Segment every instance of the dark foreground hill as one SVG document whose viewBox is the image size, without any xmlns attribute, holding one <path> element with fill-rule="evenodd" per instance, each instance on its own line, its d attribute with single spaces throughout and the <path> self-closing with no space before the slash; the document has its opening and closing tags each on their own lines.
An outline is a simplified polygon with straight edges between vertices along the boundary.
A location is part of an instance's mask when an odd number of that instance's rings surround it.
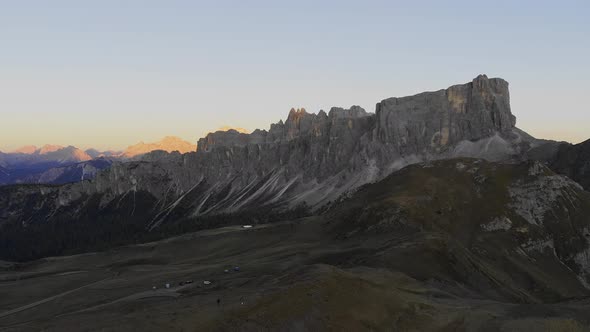
<svg viewBox="0 0 590 332">
<path fill-rule="evenodd" d="M 550 167 L 561 174 L 564 174 L 581 184 L 586 190 L 590 191 L 590 140 L 574 145 L 564 144 L 560 145 L 558 150 L 554 157 L 550 161 Z"/>
<path fill-rule="evenodd" d="M 245 228 L 237 226 L 206 230 L 163 241 L 119 248 L 101 253 L 47 259 L 21 264 L 3 263 L 0 267 L 0 327 L 8 331 L 121 330 L 256 331 L 588 331 L 590 326 L 589 277 L 590 195 L 574 182 L 535 162 L 512 164 L 492 163 L 474 159 L 453 159 L 409 166 L 377 183 L 364 186 L 320 215 Z"/>
</svg>

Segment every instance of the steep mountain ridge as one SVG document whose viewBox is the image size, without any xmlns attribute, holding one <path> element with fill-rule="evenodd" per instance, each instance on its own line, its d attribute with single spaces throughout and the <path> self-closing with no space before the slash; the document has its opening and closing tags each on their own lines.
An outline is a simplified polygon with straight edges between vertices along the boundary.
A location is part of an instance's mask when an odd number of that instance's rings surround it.
<svg viewBox="0 0 590 332">
<path fill-rule="evenodd" d="M 510 110 L 508 84 L 505 80 L 480 75 L 469 83 L 409 97 L 387 99 L 377 104 L 375 115 L 357 106 L 347 109 L 333 108 L 328 112 L 308 113 L 303 109 L 291 110 L 286 120 L 271 125 L 269 130 L 256 130 L 248 135 L 233 130 L 212 133 L 199 140 L 197 152 L 183 154 L 156 152 L 149 153 L 138 161 L 114 164 L 107 170 L 98 174 L 94 180 L 54 187 L 42 186 L 29 186 L 0 189 L 0 223 L 8 224 L 24 219 L 31 223 L 59 220 L 78 220 L 89 211 L 100 215 L 106 209 L 123 222 L 131 218 L 151 231 L 169 222 L 211 215 L 265 210 L 267 214 L 303 207 L 313 210 L 323 208 L 340 197 L 367 183 L 374 182 L 407 165 L 423 161 L 459 157 L 474 157 L 492 160 L 522 160 L 524 154 L 539 143 L 515 127 L 515 119 Z M 130 205 L 129 210 L 116 210 L 122 201 Z"/>
</svg>

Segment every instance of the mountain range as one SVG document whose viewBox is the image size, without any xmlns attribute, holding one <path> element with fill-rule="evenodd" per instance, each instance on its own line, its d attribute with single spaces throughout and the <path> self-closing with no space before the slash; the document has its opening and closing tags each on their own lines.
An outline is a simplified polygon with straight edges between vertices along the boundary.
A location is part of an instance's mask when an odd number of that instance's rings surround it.
<svg viewBox="0 0 590 332">
<path fill-rule="evenodd" d="M 4 176 L 0 177 L 0 184 L 31 183 L 60 184 L 79 181 L 93 178 L 97 171 L 110 167 L 113 162 L 129 160 L 135 158 L 140 158 L 147 153 L 157 150 L 169 152 L 178 151 L 184 153 L 196 150 L 196 145 L 173 136 L 169 136 L 157 142 L 151 143 L 140 143 L 130 146 L 125 151 L 100 151 L 93 149 L 82 150 L 73 146 L 66 147 L 55 145 L 45 145 L 39 148 L 35 146 L 26 146 L 9 153 L 0 153 L 0 165 L 5 169 Z"/>
<path fill-rule="evenodd" d="M 376 182 L 407 165 L 433 160 L 461 157 L 482 158 L 491 161 L 518 162 L 531 159 L 531 155 L 551 155 L 562 143 L 535 139 L 516 127 L 516 119 L 510 110 L 508 83 L 504 80 L 481 75 L 468 83 L 433 92 L 427 92 L 408 97 L 385 99 L 377 104 L 375 113 L 369 113 L 357 105 L 346 109 L 334 107 L 329 112 L 309 113 L 303 109 L 291 109 L 286 120 L 271 125 L 269 130 L 256 130 L 249 134 L 231 130 L 211 133 L 198 141 L 196 152 L 185 153 L 156 151 L 143 156 L 140 160 L 114 163 L 91 180 L 56 187 L 32 186 L 6 188 L 1 194 L 0 217 L 5 225 L 18 220 L 28 220 L 28 224 L 70 223 L 71 219 L 90 220 L 99 215 L 120 226 L 129 223 L 146 232 L 156 232 L 163 225 L 222 214 L 255 213 L 262 208 L 269 217 L 287 211 L 321 211 L 365 184 Z M 123 212 L 117 209 L 126 204 L 133 204 L 130 211 Z M 28 205 L 29 197 L 36 197 L 34 206 Z"/>
<path fill-rule="evenodd" d="M 359 106 L 310 113 L 303 109 L 290 109 L 286 120 L 271 124 L 268 130 L 218 130 L 198 140 L 196 147 L 168 138 L 157 144 L 140 144 L 129 149 L 130 154 L 117 160 L 95 150 L 84 153 L 93 159 L 56 167 L 29 178 L 30 184 L 0 186 L 0 260 L 0 281 L 13 282 L 36 295 L 21 294 L 18 287 L 6 287 L 0 305 L 14 308 L 0 314 L 9 327 L 49 330 L 95 329 L 99 330 L 154 329 L 241 331 L 280 330 L 523 331 L 586 331 L 590 324 L 590 140 L 577 145 L 535 138 L 518 128 L 511 107 L 508 81 L 480 75 L 470 82 L 412 96 L 382 99 L 371 114 Z M 14 155 L 20 158 L 53 154 L 65 157 L 60 147 L 27 148 Z M 0 179 L 10 177 L 12 170 L 1 164 Z M 54 285 L 67 291 L 53 295 Z M 41 305 L 56 298 L 51 307 Z"/>
<path fill-rule="evenodd" d="M 121 157 L 126 158 L 131 158 L 143 155 L 152 151 L 159 150 L 169 152 L 177 151 L 181 153 L 185 153 L 192 152 L 196 151 L 196 144 L 188 142 L 173 136 L 168 136 L 159 141 L 160 142 L 148 143 L 140 142 L 140 143 L 127 147 L 127 149 L 120 154 Z"/>
</svg>

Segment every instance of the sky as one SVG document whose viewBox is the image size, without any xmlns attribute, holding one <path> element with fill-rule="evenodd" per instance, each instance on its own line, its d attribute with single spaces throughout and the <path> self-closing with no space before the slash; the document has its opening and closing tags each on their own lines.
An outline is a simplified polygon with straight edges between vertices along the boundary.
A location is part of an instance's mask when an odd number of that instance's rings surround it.
<svg viewBox="0 0 590 332">
<path fill-rule="evenodd" d="M 479 74 L 505 78 L 510 84 L 512 112 L 517 116 L 517 126 L 537 137 L 578 142 L 590 138 L 590 112 L 587 99 L 590 89 L 590 1 L 499 0 L 489 1 L 320 1 L 225 1 L 135 0 L 67 1 L 0 0 L 0 151 L 9 151 L 21 146 L 46 144 L 73 145 L 81 148 L 120 149 L 140 141 L 155 141 L 167 135 L 175 135 L 194 142 L 208 132 L 224 126 L 268 129 L 270 124 L 286 117 L 291 108 L 305 107 L 309 112 L 359 105 L 374 113 L 376 103 L 386 98 L 440 89 L 470 81 Z"/>
</svg>

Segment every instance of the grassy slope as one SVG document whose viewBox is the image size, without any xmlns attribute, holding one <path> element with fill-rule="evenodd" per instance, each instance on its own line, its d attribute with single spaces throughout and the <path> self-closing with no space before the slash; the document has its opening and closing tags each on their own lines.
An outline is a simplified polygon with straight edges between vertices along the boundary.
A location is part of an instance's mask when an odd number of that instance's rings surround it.
<svg viewBox="0 0 590 332">
<path fill-rule="evenodd" d="M 247 231 L 238 227 L 203 231 L 164 241 L 120 248 L 102 253 L 42 260 L 15 267 L 7 267 L 0 274 L 0 313 L 105 278 L 104 282 L 32 309 L 0 320 L 0 327 L 9 327 L 13 330 L 110 330 L 259 331 L 272 330 L 389 331 L 586 331 L 589 326 L 590 309 L 585 298 L 588 294 L 567 265 L 567 255 L 580 248 L 577 239 L 581 226 L 587 225 L 590 197 L 581 191 L 576 201 L 560 204 L 546 216 L 544 226 L 531 225 L 510 206 L 509 186 L 534 181 L 538 176 L 529 176 L 530 165 L 503 165 L 464 159 L 408 167 L 380 182 L 361 189 L 349 199 L 337 204 L 324 216 L 262 226 Z M 172 297 L 142 297 L 152 286 L 189 279 L 196 281 L 188 287 L 171 291 Z M 555 237 L 555 249 L 524 251 L 522 246 L 532 239 L 543 239 L 548 236 Z M 513 224 L 509 230 L 486 231 L 482 228 L 496 217 L 509 217 Z M 225 274 L 222 270 L 240 264 L 242 272 Z M 211 287 L 203 287 L 202 280 L 213 280 Z"/>
</svg>

